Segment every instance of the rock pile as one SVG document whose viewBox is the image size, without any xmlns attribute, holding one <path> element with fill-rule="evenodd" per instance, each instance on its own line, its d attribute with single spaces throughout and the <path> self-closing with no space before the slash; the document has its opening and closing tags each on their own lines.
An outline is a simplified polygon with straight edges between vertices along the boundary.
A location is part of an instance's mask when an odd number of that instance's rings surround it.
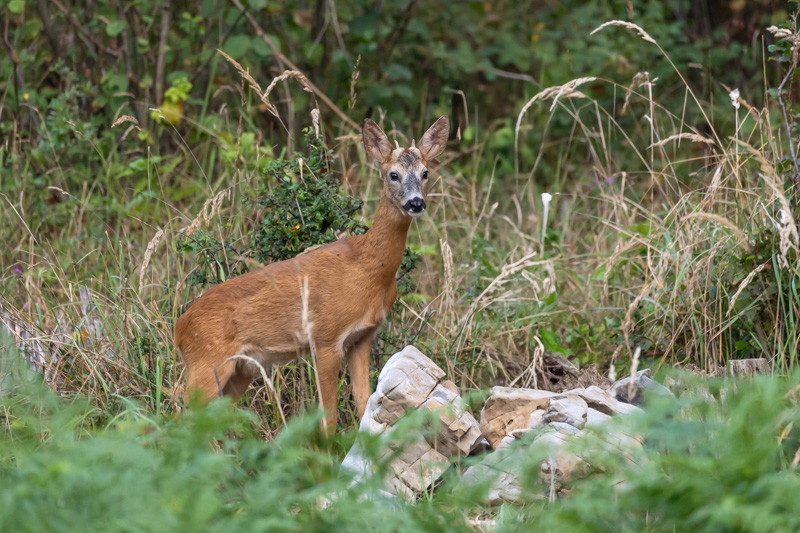
<svg viewBox="0 0 800 533">
<path fill-rule="evenodd" d="M 557 393 L 528 389 L 493 388 L 481 413 L 481 429 L 494 450 L 501 453 L 488 453 L 485 459 L 465 471 L 464 478 L 467 482 L 491 481 L 488 497 L 489 504 L 497 504 L 503 501 L 513 501 L 519 498 L 521 491 L 518 471 L 515 467 L 514 456 L 503 452 L 513 447 L 529 444 L 546 450 L 546 458 L 541 462 L 539 475 L 542 485 L 541 497 L 553 497 L 566 493 L 570 480 L 587 472 L 590 466 L 585 458 L 571 451 L 571 445 L 587 436 L 585 429 L 605 424 L 615 415 L 624 415 L 640 411 L 639 407 L 617 400 L 614 395 L 596 386 Z M 611 446 L 618 453 L 629 453 L 641 448 L 642 444 L 636 437 L 615 433 L 593 435 L 592 446 L 600 451 Z M 524 438 L 534 432 L 533 438 Z M 604 435 L 599 441 L 597 435 Z"/>
<path fill-rule="evenodd" d="M 572 444 L 587 439 L 581 449 L 593 452 L 620 454 L 632 461 L 642 448 L 642 439 L 609 422 L 615 417 L 639 413 L 646 396 L 672 394 L 668 389 L 650 378 L 650 371 L 646 370 L 612 384 L 606 389 L 594 385 L 560 392 L 504 387 L 493 387 L 480 413 L 480 424 L 465 407 L 457 388 L 432 361 L 413 346 L 408 346 L 390 359 L 379 375 L 377 391 L 370 397 L 360 430 L 373 434 L 390 435 L 398 419 L 410 409 L 419 409 L 434 412 L 440 421 L 440 429 L 436 435 L 421 436 L 398 453 L 390 447 L 379 460 L 390 462 L 384 486 L 386 493 L 412 500 L 430 488 L 450 465 L 451 458 L 489 451 L 480 462 L 463 471 L 464 482 L 486 482 L 490 484 L 488 500 L 491 504 L 519 499 L 521 487 L 514 454 L 506 453 L 511 448 L 532 446 L 545 453 L 538 474 L 542 489 L 538 496 L 553 498 L 569 492 L 569 481 L 590 471 L 590 456 L 574 453 Z M 376 470 L 364 456 L 358 440 L 344 460 L 343 467 L 355 472 L 357 478 Z M 600 426 L 611 431 L 592 431 Z"/>
</svg>

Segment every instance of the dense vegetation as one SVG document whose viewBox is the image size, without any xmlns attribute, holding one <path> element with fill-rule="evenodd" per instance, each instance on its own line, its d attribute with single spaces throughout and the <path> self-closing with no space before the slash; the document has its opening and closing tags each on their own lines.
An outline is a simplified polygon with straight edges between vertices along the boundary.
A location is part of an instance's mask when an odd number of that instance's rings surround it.
<svg viewBox="0 0 800 533">
<path fill-rule="evenodd" d="M 503 531 L 674 531 L 690 529 L 703 532 L 796 531 L 800 524 L 796 506 L 800 411 L 796 376 L 790 379 L 764 378 L 748 384 L 694 383 L 698 394 L 685 394 L 679 402 L 651 404 L 644 418 L 629 420 L 624 431 L 642 436 L 647 444 L 642 454 L 603 453 L 583 454 L 595 467 L 574 485 L 570 496 L 552 503 L 542 499 L 543 484 L 538 468 L 545 450 L 519 447 L 507 450 L 522 477 L 523 500 L 494 510 L 485 506 L 486 486 L 461 484 L 450 471 L 436 490 L 413 504 L 376 495 L 384 470 L 379 468 L 371 479 L 354 485 L 346 472 L 338 472 L 341 448 L 353 441 L 348 435 L 326 442 L 320 438 L 317 417 L 295 418 L 273 441 L 263 442 L 251 411 L 233 409 L 225 401 L 215 402 L 207 409 L 190 411 L 179 423 L 170 416 L 158 416 L 130 401 L 110 422 L 98 425 L 98 410 L 84 399 L 66 402 L 40 383 L 42 379 L 5 357 L 0 371 L 2 423 L 0 446 L 0 528 L 4 531 L 72 531 L 90 526 L 91 531 L 327 531 L 334 530 L 415 531 L 473 531 L 480 519 Z M 395 439 L 427 430 L 420 412 L 403 420 Z M 379 442 L 369 440 L 364 452 L 377 458 L 382 448 Z M 710 394 L 725 401 L 710 402 L 701 393 Z"/>
<path fill-rule="evenodd" d="M 44 385 L 18 388 L 2 376 L 3 475 L 32 481 L 2 485 L 0 521 L 35 513 L 43 522 L 30 529 L 62 529 L 102 516 L 118 516 L 109 528 L 139 529 L 143 513 L 169 492 L 176 496 L 160 523 L 192 527 L 307 527 L 301 520 L 367 520 L 381 512 L 393 512 L 399 529 L 459 524 L 462 508 L 476 509 L 477 496 L 449 487 L 414 507 L 390 508 L 339 498 L 330 513 L 314 511 L 317 496 L 349 489 L 334 467 L 348 439 L 305 447 L 314 425 L 298 415 L 316 404 L 312 363 L 302 360 L 272 371 L 285 411 L 299 421 L 285 430 L 274 399 L 259 381 L 241 401 L 253 415 L 219 406 L 174 422 L 181 400 L 182 367 L 171 343 L 174 320 L 206 286 L 370 225 L 381 184 L 360 146 L 358 125 L 365 116 L 383 123 L 391 139 L 407 143 L 442 113 L 452 115 L 452 142 L 432 173 L 430 210 L 411 227 L 399 302 L 373 349 L 375 373 L 395 349 L 412 342 L 431 355 L 464 391 L 505 383 L 530 384 L 542 374 L 542 350 L 561 352 L 580 366 L 597 362 L 602 373 L 625 374 L 633 364 L 657 369 L 688 363 L 711 372 L 733 358 L 767 357 L 780 380 L 752 385 L 765 400 L 749 400 L 744 386 L 720 412 L 645 421 L 671 447 L 696 453 L 653 457 L 628 498 L 614 498 L 608 489 L 560 503 L 558 514 L 536 504 L 500 511 L 507 528 L 530 522 L 596 530 L 590 515 L 606 520 L 607 528 L 743 530 L 774 515 L 773 530 L 792 530 L 780 496 L 795 484 L 794 437 L 780 398 L 796 383 L 800 306 L 798 291 L 797 164 L 796 4 L 776 1 L 500 2 L 335 1 L 132 2 L 0 0 L 0 289 L 0 320 L 44 377 Z M 66 497 L 90 499 L 78 489 L 91 480 L 97 506 L 58 524 L 46 506 L 77 513 Z M 149 465 L 132 484 L 153 500 L 113 497 L 127 464 Z M 343 377 L 339 427 L 354 428 L 354 408 Z M 296 479 L 297 491 L 274 492 L 271 479 Z M 770 512 L 744 503 L 773 497 Z M 280 470 L 285 462 L 313 467 Z M 691 508 L 705 498 L 710 508 Z"/>
</svg>

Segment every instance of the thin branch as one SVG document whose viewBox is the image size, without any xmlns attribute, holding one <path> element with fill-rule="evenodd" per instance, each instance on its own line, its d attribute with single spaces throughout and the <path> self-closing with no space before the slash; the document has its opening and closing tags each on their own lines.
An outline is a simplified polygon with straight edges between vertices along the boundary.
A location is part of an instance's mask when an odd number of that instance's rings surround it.
<svg viewBox="0 0 800 533">
<path fill-rule="evenodd" d="M 798 45 L 794 45 L 792 57 L 792 63 L 777 90 L 777 99 L 782 111 L 784 126 L 786 130 L 787 138 L 794 169 L 793 179 L 797 187 L 800 187 L 800 167 L 798 163 L 793 141 L 792 140 L 791 125 L 783 98 L 783 90 L 785 85 L 792 77 L 797 66 L 798 50 Z"/>
<path fill-rule="evenodd" d="M 165 58 L 167 47 L 167 42 L 171 17 L 171 9 L 170 0 L 165 0 L 162 9 L 162 15 L 160 37 L 159 43 L 155 77 L 155 100 L 157 104 L 161 104 L 164 91 L 164 78 Z"/>
<path fill-rule="evenodd" d="M 116 58 L 120 58 L 120 52 L 107 47 L 93 34 L 83 27 L 80 23 L 71 13 L 68 7 L 60 3 L 60 0 L 50 0 L 66 17 L 70 23 L 84 35 L 91 42 L 100 49 Z"/>
</svg>

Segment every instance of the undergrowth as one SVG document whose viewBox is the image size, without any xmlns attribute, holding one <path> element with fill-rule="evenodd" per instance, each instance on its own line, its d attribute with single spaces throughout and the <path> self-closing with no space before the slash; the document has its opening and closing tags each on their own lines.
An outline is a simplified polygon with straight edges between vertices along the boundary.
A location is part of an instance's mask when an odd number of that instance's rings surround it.
<svg viewBox="0 0 800 533">
<path fill-rule="evenodd" d="M 410 503 L 378 494 L 389 461 L 375 461 L 375 475 L 354 485 L 349 473 L 337 468 L 354 435 L 346 434 L 329 441 L 321 435 L 318 415 L 295 417 L 273 441 L 262 440 L 253 411 L 237 409 L 224 400 L 185 413 L 179 421 L 174 415 L 156 415 L 136 401 L 127 401 L 114 419 L 99 423 L 96 408 L 82 395 L 67 399 L 53 393 L 4 340 L 0 355 L 0 498 L 0 529 L 7 531 L 71 531 L 89 526 L 93 531 L 161 531 L 188 530 L 219 531 L 316 531 L 368 529 L 378 531 L 474 531 L 477 526 L 499 531 L 671 531 L 689 529 L 706 532 L 796 531 L 800 524 L 794 499 L 800 489 L 797 378 L 761 378 L 750 382 L 698 381 L 682 376 L 693 391 L 676 400 L 650 404 L 646 416 L 632 417 L 610 430 L 639 435 L 645 444 L 642 453 L 614 453 L 577 449 L 593 467 L 573 482 L 570 496 L 550 503 L 543 496 L 549 483 L 540 476 L 540 464 L 547 450 L 519 445 L 505 451 L 522 480 L 522 500 L 493 509 L 486 505 L 487 484 L 464 484 L 453 466 L 434 492 Z M 419 411 L 400 421 L 390 437 L 397 447 L 431 429 L 428 418 Z M 366 457 L 379 458 L 389 442 L 360 435 Z M 593 450 L 604 437 L 602 429 L 588 439 Z M 483 458 L 462 460 L 461 468 Z"/>
</svg>

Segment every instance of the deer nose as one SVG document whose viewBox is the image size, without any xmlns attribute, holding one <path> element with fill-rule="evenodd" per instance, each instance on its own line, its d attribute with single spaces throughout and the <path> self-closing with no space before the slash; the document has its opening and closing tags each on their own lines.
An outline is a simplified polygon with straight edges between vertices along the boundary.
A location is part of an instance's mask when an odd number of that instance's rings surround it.
<svg viewBox="0 0 800 533">
<path fill-rule="evenodd" d="M 404 207 L 405 210 L 415 214 L 422 213 L 426 206 L 425 201 L 421 198 L 418 197 L 408 201 Z"/>
</svg>

